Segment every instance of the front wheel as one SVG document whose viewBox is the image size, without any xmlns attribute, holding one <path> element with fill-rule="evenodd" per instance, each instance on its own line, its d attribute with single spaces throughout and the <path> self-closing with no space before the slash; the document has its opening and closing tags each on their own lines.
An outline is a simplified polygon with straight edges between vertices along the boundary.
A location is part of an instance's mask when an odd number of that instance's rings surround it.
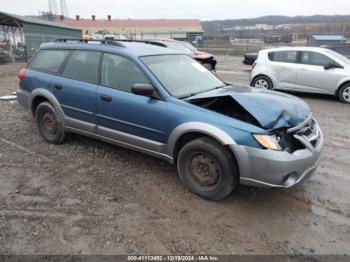
<svg viewBox="0 0 350 262">
<path fill-rule="evenodd" d="M 344 86 L 340 88 L 339 93 L 339 98 L 342 102 L 346 103 L 349 103 L 350 105 L 350 84 L 348 84 L 344 85 Z"/>
<path fill-rule="evenodd" d="M 271 89 L 273 88 L 273 84 L 270 78 L 269 78 L 265 76 L 261 76 L 257 77 L 252 81 L 251 86 L 256 88 L 263 89 Z"/>
<path fill-rule="evenodd" d="M 179 175 L 181 179 L 189 191 L 209 200 L 221 200 L 228 196 L 237 186 L 239 179 L 238 169 L 235 159 L 229 151 L 213 139 L 204 137 L 194 140 L 185 145 L 180 151 L 177 163 Z"/>
</svg>

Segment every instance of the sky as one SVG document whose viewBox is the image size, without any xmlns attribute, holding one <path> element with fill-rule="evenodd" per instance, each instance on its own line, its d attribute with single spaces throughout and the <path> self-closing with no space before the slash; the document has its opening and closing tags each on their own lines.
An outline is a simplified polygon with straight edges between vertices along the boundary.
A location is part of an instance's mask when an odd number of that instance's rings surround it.
<svg viewBox="0 0 350 262">
<path fill-rule="evenodd" d="M 285 15 L 289 16 L 322 14 L 323 15 L 350 15 L 350 0 L 246 0 L 143 0 L 66 0 L 69 15 L 73 17 L 78 13 L 81 17 L 90 18 L 93 13 L 98 18 L 105 18 L 109 14 L 114 18 L 118 18 L 122 19 L 127 18 L 137 19 L 144 18 L 158 18 L 179 19 L 187 18 L 205 20 L 250 18 L 268 15 Z M 40 10 L 48 10 L 48 0 L 1 0 L 0 11 L 4 11 L 21 15 L 37 15 Z M 61 0 L 56 0 L 58 8 Z"/>
</svg>

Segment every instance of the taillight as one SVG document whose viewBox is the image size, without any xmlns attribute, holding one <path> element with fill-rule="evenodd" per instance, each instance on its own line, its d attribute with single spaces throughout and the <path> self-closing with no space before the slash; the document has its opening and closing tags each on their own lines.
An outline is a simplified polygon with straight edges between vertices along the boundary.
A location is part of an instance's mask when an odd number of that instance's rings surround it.
<svg viewBox="0 0 350 262">
<path fill-rule="evenodd" d="M 22 69 L 18 72 L 18 77 L 21 82 L 25 77 L 26 71 L 24 68 Z"/>
<path fill-rule="evenodd" d="M 256 67 L 257 63 L 255 61 L 252 66 L 252 70 L 253 69 Z"/>
</svg>

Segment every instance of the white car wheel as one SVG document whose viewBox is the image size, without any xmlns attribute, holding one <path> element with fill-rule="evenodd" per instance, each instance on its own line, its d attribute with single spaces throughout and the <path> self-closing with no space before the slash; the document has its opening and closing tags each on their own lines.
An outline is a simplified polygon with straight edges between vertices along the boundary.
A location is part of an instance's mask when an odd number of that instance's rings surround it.
<svg viewBox="0 0 350 262">
<path fill-rule="evenodd" d="M 256 82 L 254 86 L 256 88 L 264 89 L 268 89 L 268 82 L 266 80 L 262 79 L 261 79 L 257 81 Z"/>
<path fill-rule="evenodd" d="M 251 86 L 255 88 L 267 90 L 268 89 L 272 89 L 273 87 L 272 81 L 267 77 L 263 76 L 259 76 L 261 77 L 257 77 L 252 83 Z"/>
<path fill-rule="evenodd" d="M 349 86 L 346 88 L 345 89 L 343 93 L 343 98 L 348 102 L 350 102 L 350 86 Z"/>
<path fill-rule="evenodd" d="M 339 91 L 339 98 L 342 102 L 346 103 L 350 103 L 350 84 L 343 86 Z"/>
</svg>

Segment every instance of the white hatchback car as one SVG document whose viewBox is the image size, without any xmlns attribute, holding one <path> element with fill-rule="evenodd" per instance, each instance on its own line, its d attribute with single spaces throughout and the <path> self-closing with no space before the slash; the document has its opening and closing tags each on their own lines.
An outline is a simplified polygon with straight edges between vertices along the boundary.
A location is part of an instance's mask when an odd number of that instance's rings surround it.
<svg viewBox="0 0 350 262">
<path fill-rule="evenodd" d="M 260 51 L 257 59 L 253 66 L 250 78 L 250 82 L 252 87 L 268 89 L 274 89 L 329 94 L 338 96 L 341 101 L 346 103 L 350 103 L 350 60 L 336 52 L 328 49 L 315 47 L 292 47 L 288 48 L 282 48 L 268 49 Z"/>
</svg>

